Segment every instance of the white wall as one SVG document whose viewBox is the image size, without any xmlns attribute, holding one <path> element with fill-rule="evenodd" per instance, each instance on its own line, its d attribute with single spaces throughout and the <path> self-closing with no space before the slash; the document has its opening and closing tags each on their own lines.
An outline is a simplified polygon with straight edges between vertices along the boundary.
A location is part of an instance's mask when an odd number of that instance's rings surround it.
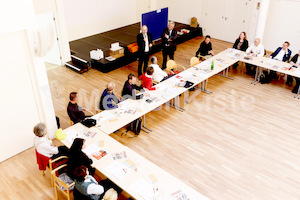
<svg viewBox="0 0 300 200">
<path fill-rule="evenodd" d="M 271 51 L 275 51 L 277 47 L 282 46 L 284 41 L 289 41 L 291 44 L 290 48 L 293 55 L 299 52 L 300 46 L 300 1 L 292 0 L 271 0 L 268 13 L 267 21 L 264 34 L 263 43 L 266 49 Z"/>
<path fill-rule="evenodd" d="M 183 23 L 188 24 L 190 24 L 190 21 L 192 17 L 196 17 L 198 19 L 198 23 L 199 23 L 201 27 L 201 23 L 202 8 L 203 0 L 191 0 L 187 1 L 183 0 L 156 0 L 156 9 L 167 7 L 169 8 L 169 19 L 172 20 Z"/>
<path fill-rule="evenodd" d="M 0 72 L 0 84 L 1 96 L 0 101 L 1 111 L 3 114 L 0 118 L 0 138 L 0 162 L 33 146 L 33 126 L 39 122 L 45 122 L 48 127 L 48 131 L 52 136 L 57 127 L 55 117 L 47 76 L 43 60 L 34 55 L 34 45 L 36 25 L 35 17 L 32 0 L 16 0 L 14 1 L 7 1 L 0 6 L 0 18 L 6 20 L 1 20 L 0 39 L 0 55 L 1 59 Z"/>
<path fill-rule="evenodd" d="M 137 5 L 136 0 L 91 0 L 87 1 L 77 0 L 63 0 L 67 31 L 69 40 L 72 41 L 78 39 L 110 30 L 138 22 L 136 13 L 137 11 L 136 9 Z"/>
</svg>

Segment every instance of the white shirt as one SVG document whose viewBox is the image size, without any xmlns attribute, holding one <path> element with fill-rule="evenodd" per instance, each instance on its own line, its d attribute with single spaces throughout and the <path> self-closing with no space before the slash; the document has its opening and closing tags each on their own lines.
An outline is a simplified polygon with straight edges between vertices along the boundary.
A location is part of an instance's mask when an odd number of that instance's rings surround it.
<svg viewBox="0 0 300 200">
<path fill-rule="evenodd" d="M 254 43 L 249 47 L 247 48 L 246 53 L 250 53 L 250 52 L 258 56 L 259 57 L 263 57 L 264 55 L 264 46 L 260 43 L 257 47 Z"/>
<path fill-rule="evenodd" d="M 163 78 L 167 76 L 167 73 L 162 70 L 159 66 L 158 64 L 152 64 L 148 67 L 153 67 L 154 71 L 154 73 L 152 75 L 152 79 L 157 82 L 160 82 Z"/>
<path fill-rule="evenodd" d="M 281 61 L 283 61 L 283 58 L 286 53 L 286 50 L 285 52 L 282 48 L 279 53 L 274 57 L 273 58 L 273 59 Z"/>
<path fill-rule="evenodd" d="M 149 52 L 149 41 L 147 35 L 148 34 L 143 34 L 144 39 L 146 39 L 145 44 L 145 52 Z"/>
<path fill-rule="evenodd" d="M 53 146 L 52 141 L 45 136 L 44 137 L 40 137 L 36 136 L 34 140 L 34 145 L 38 153 L 39 153 L 45 156 L 50 158 L 51 157 L 55 154 L 58 154 L 58 147 Z"/>
<path fill-rule="evenodd" d="M 85 178 L 84 182 L 92 182 L 95 184 L 90 184 L 87 188 L 87 193 L 91 195 L 91 194 L 100 195 L 103 193 L 104 193 L 104 189 L 103 186 L 99 185 L 96 180 L 95 180 L 93 176 L 89 175 L 88 175 L 86 179 Z"/>
</svg>

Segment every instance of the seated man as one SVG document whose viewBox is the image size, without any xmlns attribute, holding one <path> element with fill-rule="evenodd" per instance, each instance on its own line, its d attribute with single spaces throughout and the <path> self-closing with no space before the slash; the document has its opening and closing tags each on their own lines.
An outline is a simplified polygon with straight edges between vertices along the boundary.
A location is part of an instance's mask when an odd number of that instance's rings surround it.
<svg viewBox="0 0 300 200">
<path fill-rule="evenodd" d="M 167 77 L 167 73 L 161 69 L 157 63 L 157 58 L 154 56 L 152 56 L 150 60 L 151 62 L 150 68 L 151 67 L 153 67 L 154 72 L 153 73 L 152 77 L 153 81 L 158 82 L 160 82 L 166 79 Z"/>
<path fill-rule="evenodd" d="M 282 61 L 284 62 L 289 61 L 291 54 L 292 53 L 290 49 L 287 48 L 290 46 L 290 43 L 286 41 L 286 42 L 283 43 L 283 47 L 278 47 L 275 52 L 272 53 L 270 57 L 271 58 L 277 60 Z M 270 73 L 271 78 L 276 78 L 276 71 L 271 70 Z M 286 83 L 286 84 L 291 85 L 290 79 L 288 79 Z"/>
<path fill-rule="evenodd" d="M 208 34 L 205 38 L 205 40 L 201 43 L 199 48 L 197 52 L 196 51 L 196 56 L 197 58 L 199 54 L 207 59 L 214 55 L 214 54 L 212 50 L 212 45 L 210 41 L 211 38 Z"/>
<path fill-rule="evenodd" d="M 136 99 L 137 99 L 136 96 L 136 90 L 142 90 L 143 88 L 139 86 L 136 85 L 136 76 L 134 74 L 130 73 L 128 76 L 128 80 L 125 83 L 123 87 L 122 94 L 122 98 L 125 99 L 131 98 Z"/>
<path fill-rule="evenodd" d="M 142 82 L 142 87 L 147 89 L 150 90 L 156 90 L 156 87 L 153 86 L 152 76 L 154 71 L 153 67 L 149 66 L 146 70 L 146 72 L 142 75 L 139 77 L 139 80 L 143 81 Z"/>
<path fill-rule="evenodd" d="M 78 106 L 77 101 L 78 101 L 77 92 L 71 92 L 69 96 L 70 101 L 67 108 L 67 112 L 70 118 L 74 123 L 75 124 L 83 120 L 87 117 L 83 111 L 83 110 L 87 110 L 88 112 L 88 109 Z"/>
<path fill-rule="evenodd" d="M 296 53 L 295 57 L 294 55 L 293 58 L 291 60 L 290 64 L 295 68 L 300 68 L 300 49 L 297 55 Z M 299 89 L 300 82 L 300 78 L 296 77 L 294 77 L 296 81 L 296 85 L 292 91 L 293 93 L 297 93 Z M 292 75 L 291 77 L 289 74 L 288 78 L 287 82 L 288 81 L 292 83 L 293 82 Z M 292 80 L 289 80 L 290 79 Z"/>
<path fill-rule="evenodd" d="M 247 48 L 246 53 L 249 55 L 251 55 L 255 57 L 263 57 L 265 53 L 264 47 L 261 43 L 261 40 L 258 38 L 256 38 L 254 42 L 255 43 L 251 45 L 251 46 Z M 256 70 L 256 68 L 257 66 L 250 64 L 246 63 L 247 74 L 254 75 Z"/>
<path fill-rule="evenodd" d="M 115 105 L 119 103 L 119 102 L 118 98 L 114 95 L 113 91 L 115 87 L 115 83 L 111 82 L 109 82 L 106 87 L 106 88 L 103 92 L 101 96 L 100 102 L 99 105 L 99 109 L 104 110 L 108 110 L 116 108 L 118 108 L 118 105 Z"/>
</svg>

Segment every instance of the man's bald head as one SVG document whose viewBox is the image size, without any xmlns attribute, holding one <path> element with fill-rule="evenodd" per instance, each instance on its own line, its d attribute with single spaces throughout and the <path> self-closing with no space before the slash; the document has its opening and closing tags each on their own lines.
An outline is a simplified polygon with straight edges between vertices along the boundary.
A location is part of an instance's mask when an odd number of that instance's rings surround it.
<svg viewBox="0 0 300 200">
<path fill-rule="evenodd" d="M 145 25 L 143 25 L 142 28 L 142 33 L 145 34 L 148 32 L 148 27 Z"/>
<path fill-rule="evenodd" d="M 260 38 L 256 38 L 254 44 L 255 42 L 255 46 L 258 46 L 259 45 L 261 41 Z"/>
</svg>

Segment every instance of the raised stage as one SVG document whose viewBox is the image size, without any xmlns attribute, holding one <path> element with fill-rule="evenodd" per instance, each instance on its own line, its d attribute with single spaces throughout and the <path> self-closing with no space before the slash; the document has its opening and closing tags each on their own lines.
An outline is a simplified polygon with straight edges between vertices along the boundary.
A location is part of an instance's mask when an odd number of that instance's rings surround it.
<svg viewBox="0 0 300 200">
<path fill-rule="evenodd" d="M 92 67 L 100 71 L 105 73 L 113 70 L 133 62 L 137 59 L 137 52 L 133 53 L 129 52 L 126 46 L 136 42 L 136 37 L 140 30 L 140 23 L 136 23 L 116 29 L 87 37 L 70 42 L 70 45 L 72 61 L 65 64 L 67 67 L 79 73 L 82 73 L 88 70 L 89 67 Z M 113 61 L 108 61 L 104 58 L 99 60 L 94 60 L 90 58 L 90 51 L 93 50 L 99 49 L 103 50 L 105 57 L 109 55 L 109 51 L 110 45 L 115 42 L 119 42 L 120 46 L 124 47 L 125 52 L 123 57 L 121 57 Z M 177 45 L 183 42 L 198 36 L 202 36 L 202 28 L 191 28 L 189 25 L 176 22 L 175 30 L 179 31 L 184 28 L 190 30 L 190 33 L 179 35 L 177 39 Z M 152 48 L 151 53 L 155 53 L 161 50 L 161 41 L 159 40 L 155 42 Z"/>
</svg>

